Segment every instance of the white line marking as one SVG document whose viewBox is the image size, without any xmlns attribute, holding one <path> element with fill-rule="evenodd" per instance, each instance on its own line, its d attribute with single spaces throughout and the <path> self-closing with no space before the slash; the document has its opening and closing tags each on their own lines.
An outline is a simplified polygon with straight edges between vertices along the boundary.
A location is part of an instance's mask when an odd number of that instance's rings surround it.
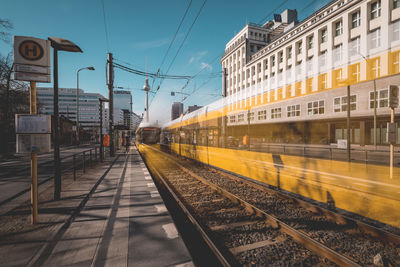
<svg viewBox="0 0 400 267">
<path fill-rule="evenodd" d="M 178 238 L 179 235 L 177 230 L 174 224 L 172 223 L 168 223 L 170 224 L 166 224 L 162 226 L 162 227 L 166 233 L 166 234 L 169 239 L 173 239 Z"/>
<path fill-rule="evenodd" d="M 155 187 L 155 184 L 153 183 L 147 183 L 147 186 L 150 187 Z"/>
<path fill-rule="evenodd" d="M 167 212 L 167 209 L 165 205 L 164 204 L 160 204 L 158 205 L 154 205 L 155 209 L 156 207 L 157 213 L 159 213 Z"/>
<path fill-rule="evenodd" d="M 184 263 L 176 265 L 174 266 L 176 267 L 195 267 L 195 266 L 192 261 Z"/>
<path fill-rule="evenodd" d="M 151 180 L 153 179 L 149 176 L 145 176 L 145 178 L 144 176 L 145 180 Z"/>
<path fill-rule="evenodd" d="M 160 195 L 158 191 L 151 191 L 150 194 L 152 198 L 160 197 Z"/>
<path fill-rule="evenodd" d="M 354 183 L 354 184 L 363 186 L 373 188 L 374 186 L 366 184 L 358 183 Z"/>
</svg>

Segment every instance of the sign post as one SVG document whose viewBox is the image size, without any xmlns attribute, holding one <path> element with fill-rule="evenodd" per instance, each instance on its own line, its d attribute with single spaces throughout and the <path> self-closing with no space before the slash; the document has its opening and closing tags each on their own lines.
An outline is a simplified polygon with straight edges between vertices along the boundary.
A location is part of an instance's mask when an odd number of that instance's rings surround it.
<svg viewBox="0 0 400 267">
<path fill-rule="evenodd" d="M 50 42 L 46 40 L 30 37 L 14 36 L 14 80 L 29 81 L 30 83 L 30 114 L 32 115 L 37 115 L 36 90 L 36 82 L 50 82 L 51 78 L 50 73 Z M 32 140 L 36 133 L 31 134 L 28 129 L 28 135 L 23 135 L 29 140 L 29 146 L 28 148 L 31 154 L 31 223 L 34 224 L 38 223 L 38 184 L 37 151 L 32 148 Z M 17 133 L 19 133 L 20 128 L 25 128 L 19 125 L 20 120 L 16 120 Z M 17 142 L 17 152 L 20 152 L 21 148 L 19 142 Z M 28 121 L 28 125 L 30 119 L 38 117 L 32 116 Z M 18 136 L 17 139 L 22 138 L 22 136 Z"/>
<path fill-rule="evenodd" d="M 397 108 L 399 103 L 399 90 L 398 86 L 393 85 L 389 85 L 389 106 L 391 109 L 391 119 L 387 126 L 387 140 L 390 144 L 390 179 L 394 178 L 393 177 L 393 173 L 394 153 L 394 144 L 396 143 L 397 131 L 397 126 L 395 122 L 394 121 L 395 112 L 395 108 Z"/>
</svg>

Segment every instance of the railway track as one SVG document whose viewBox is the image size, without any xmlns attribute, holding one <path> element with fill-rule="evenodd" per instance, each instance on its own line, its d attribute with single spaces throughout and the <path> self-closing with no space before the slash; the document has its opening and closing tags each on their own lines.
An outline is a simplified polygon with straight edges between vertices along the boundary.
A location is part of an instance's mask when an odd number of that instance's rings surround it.
<svg viewBox="0 0 400 267">
<path fill-rule="evenodd" d="M 241 265 L 254 265 L 277 264 L 291 265 L 302 264 L 311 265 L 372 266 L 400 266 L 400 237 L 333 212 L 281 193 L 244 180 L 232 175 L 216 170 L 193 164 L 193 161 L 179 161 L 170 155 L 152 149 L 152 161 L 157 161 L 158 170 L 168 179 L 170 186 L 174 188 L 185 204 L 189 206 L 199 220 L 204 222 L 207 227 L 207 231 L 213 233 L 229 250 Z M 161 162 L 166 160 L 172 164 L 167 165 Z"/>
</svg>

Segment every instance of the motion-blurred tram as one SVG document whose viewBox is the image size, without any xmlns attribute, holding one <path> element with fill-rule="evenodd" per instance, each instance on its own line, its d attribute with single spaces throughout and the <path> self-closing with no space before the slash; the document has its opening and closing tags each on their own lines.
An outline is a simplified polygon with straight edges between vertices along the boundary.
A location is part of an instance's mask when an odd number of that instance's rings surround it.
<svg viewBox="0 0 400 267">
<path fill-rule="evenodd" d="M 136 143 L 139 144 L 146 144 L 150 145 L 159 143 L 160 141 L 160 127 L 158 124 L 146 122 L 142 122 L 139 126 L 136 132 Z"/>
</svg>

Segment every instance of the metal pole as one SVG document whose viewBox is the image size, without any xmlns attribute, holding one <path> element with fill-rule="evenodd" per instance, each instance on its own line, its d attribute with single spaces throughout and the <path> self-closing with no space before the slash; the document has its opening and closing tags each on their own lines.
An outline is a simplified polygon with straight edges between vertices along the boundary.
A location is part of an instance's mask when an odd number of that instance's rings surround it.
<svg viewBox="0 0 400 267">
<path fill-rule="evenodd" d="M 100 102 L 100 108 L 99 106 L 100 112 L 100 161 L 103 162 L 103 130 L 102 132 L 103 124 L 102 120 L 103 112 L 103 101 L 99 100 Z"/>
<path fill-rule="evenodd" d="M 58 93 L 58 50 L 55 45 L 53 48 L 53 68 L 54 90 L 53 104 L 54 114 L 54 133 L 53 137 L 54 151 L 54 199 L 59 201 L 61 193 L 61 179 L 60 162 L 59 139 L 59 122 Z"/>
<path fill-rule="evenodd" d="M 377 150 L 377 99 L 376 85 L 376 81 L 375 78 L 373 82 L 374 84 L 374 142 L 375 150 Z"/>
<path fill-rule="evenodd" d="M 393 177 L 393 171 L 394 155 L 394 146 L 392 142 L 390 142 L 390 179 L 394 178 Z M 391 108 L 391 123 L 394 123 L 394 114 L 395 116 L 394 108 Z M 389 131 L 389 129 L 386 130 Z"/>
<path fill-rule="evenodd" d="M 76 99 L 76 139 L 78 146 L 79 144 L 79 112 L 79 72 L 81 69 L 77 71 L 77 82 Z"/>
<path fill-rule="evenodd" d="M 37 161 L 37 153 L 32 151 L 31 156 L 31 223 L 34 224 L 38 223 L 38 184 Z M 35 115 L 33 114 L 37 114 L 36 93 L 36 82 L 30 82 L 30 114 Z"/>
<path fill-rule="evenodd" d="M 113 79 L 114 81 L 113 72 L 113 58 L 112 53 L 109 53 L 108 56 L 108 62 L 107 60 L 108 66 L 108 76 L 109 101 L 109 127 L 110 147 L 110 156 L 113 157 L 114 155 L 114 145 L 113 126 Z"/>
<path fill-rule="evenodd" d="M 349 162 L 351 161 L 350 148 L 351 150 L 350 143 L 350 108 L 350 85 L 347 85 L 347 161 Z"/>
</svg>

